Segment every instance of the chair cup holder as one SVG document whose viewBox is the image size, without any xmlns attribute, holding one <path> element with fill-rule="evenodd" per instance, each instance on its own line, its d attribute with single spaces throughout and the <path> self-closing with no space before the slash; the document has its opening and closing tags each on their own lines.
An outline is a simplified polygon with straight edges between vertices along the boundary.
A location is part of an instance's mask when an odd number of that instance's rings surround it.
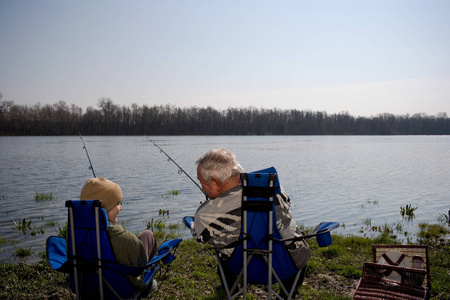
<svg viewBox="0 0 450 300">
<path fill-rule="evenodd" d="M 318 235 L 317 234 L 316 240 L 317 238 L 317 242 L 319 246 L 320 247 L 326 247 L 332 244 L 332 238 L 330 232 L 326 232 L 326 233 Z"/>
</svg>

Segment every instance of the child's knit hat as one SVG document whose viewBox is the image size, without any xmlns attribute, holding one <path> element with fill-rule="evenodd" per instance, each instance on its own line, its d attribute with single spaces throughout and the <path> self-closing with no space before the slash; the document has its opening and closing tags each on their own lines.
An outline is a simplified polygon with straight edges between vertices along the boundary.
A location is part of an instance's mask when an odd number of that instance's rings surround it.
<svg viewBox="0 0 450 300">
<path fill-rule="evenodd" d="M 122 199 L 123 195 L 121 189 L 118 184 L 106 179 L 103 177 L 88 179 L 85 184 L 81 191 L 80 200 L 101 200 L 101 206 L 108 212 L 113 208 L 119 204 Z"/>
</svg>

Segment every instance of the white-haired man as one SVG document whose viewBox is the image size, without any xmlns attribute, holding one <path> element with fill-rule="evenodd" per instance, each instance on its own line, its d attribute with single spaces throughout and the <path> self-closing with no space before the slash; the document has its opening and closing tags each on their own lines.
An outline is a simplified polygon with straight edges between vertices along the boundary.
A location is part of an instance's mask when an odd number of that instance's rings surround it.
<svg viewBox="0 0 450 300">
<path fill-rule="evenodd" d="M 241 210 L 242 188 L 240 178 L 243 168 L 236 159 L 234 154 L 224 149 L 212 149 L 200 157 L 197 161 L 197 176 L 205 193 L 211 199 L 202 204 L 196 211 L 193 232 L 194 236 L 200 243 L 207 243 L 218 250 L 220 259 L 227 261 L 235 248 L 229 246 L 238 241 L 241 231 Z M 276 207 L 277 227 L 282 237 L 287 238 L 302 234 L 294 222 L 290 208 L 290 200 L 281 187 L 281 193 L 277 195 Z M 287 245 L 292 258 L 298 270 L 303 269 L 302 276 L 297 285 L 301 285 L 305 274 L 305 267 L 310 257 L 310 251 L 305 241 L 296 241 Z M 230 270 L 225 270 L 227 281 L 236 277 Z M 292 287 L 293 278 L 289 278 L 283 281 L 288 288 Z"/>
</svg>

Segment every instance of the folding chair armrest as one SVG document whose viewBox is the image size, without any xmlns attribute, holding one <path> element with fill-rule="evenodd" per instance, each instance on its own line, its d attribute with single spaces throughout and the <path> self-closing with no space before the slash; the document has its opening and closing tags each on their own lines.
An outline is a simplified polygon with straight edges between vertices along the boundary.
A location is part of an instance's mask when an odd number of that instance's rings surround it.
<svg viewBox="0 0 450 300">
<path fill-rule="evenodd" d="M 182 239 L 172 239 L 174 240 L 167 241 L 160 245 L 160 246 L 157 251 L 155 256 L 153 258 L 150 263 L 151 264 L 155 263 L 161 260 L 164 264 L 165 264 L 169 263 L 175 259 L 175 257 L 172 253 L 175 248 L 181 243 Z"/>
<path fill-rule="evenodd" d="M 318 244 L 321 246 L 327 246 L 332 243 L 330 232 L 335 229 L 339 227 L 339 223 L 335 222 L 321 222 L 320 224 L 313 229 L 313 232 L 307 235 L 302 236 L 283 239 L 277 240 L 282 242 L 293 241 L 305 240 L 309 239 L 313 237 L 318 237 L 319 240 L 319 236 L 324 235 L 324 236 L 329 235 L 328 239 L 324 245 Z"/>
<path fill-rule="evenodd" d="M 191 234 L 194 239 L 196 238 L 194 227 L 195 217 L 193 216 L 186 216 L 183 218 L 183 222 L 186 227 L 190 230 Z"/>
<path fill-rule="evenodd" d="M 363 278 L 370 280 L 377 281 L 382 281 L 386 271 L 394 271 L 401 275 L 401 284 L 409 286 L 421 286 L 427 273 L 425 270 L 420 269 L 403 267 L 384 264 L 372 263 L 366 262 L 363 266 Z"/>
<path fill-rule="evenodd" d="M 282 242 L 296 241 L 303 240 L 307 240 L 311 238 L 317 236 L 314 234 L 310 235 L 305 235 L 296 237 L 281 239 L 274 239 L 275 241 Z"/>
<path fill-rule="evenodd" d="M 191 229 L 192 225 L 194 222 L 195 218 L 192 216 L 185 216 L 183 219 L 183 221 L 186 227 L 190 229 Z"/>
</svg>

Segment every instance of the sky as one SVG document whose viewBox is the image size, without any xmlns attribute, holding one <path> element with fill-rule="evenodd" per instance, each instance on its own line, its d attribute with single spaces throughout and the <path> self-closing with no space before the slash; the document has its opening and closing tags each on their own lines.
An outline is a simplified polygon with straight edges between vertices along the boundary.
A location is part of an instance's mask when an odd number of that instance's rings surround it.
<svg viewBox="0 0 450 300">
<path fill-rule="evenodd" d="M 373 116 L 383 113 L 399 115 L 422 113 L 433 115 L 444 112 L 450 115 L 450 0 L 353 0 L 242 1 L 154 0 L 76 0 L 0 0 L 0 92 L 4 99 L 22 105 L 55 104 L 61 100 L 85 109 L 89 106 L 98 108 L 99 99 L 108 98 L 119 106 L 144 105 L 173 105 L 179 107 L 212 107 L 218 109 L 249 107 L 323 111 L 330 113 L 346 112 L 355 116 Z"/>
</svg>

